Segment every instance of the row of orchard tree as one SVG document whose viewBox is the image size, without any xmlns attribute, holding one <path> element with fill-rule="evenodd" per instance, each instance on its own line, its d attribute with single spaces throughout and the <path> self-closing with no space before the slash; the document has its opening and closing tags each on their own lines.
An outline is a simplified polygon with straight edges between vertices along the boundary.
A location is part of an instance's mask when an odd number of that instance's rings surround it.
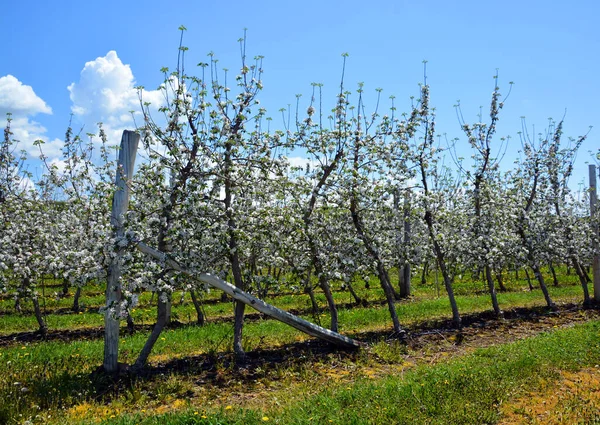
<svg viewBox="0 0 600 425">
<path fill-rule="evenodd" d="M 165 104 L 156 115 L 140 96 L 144 123 L 138 130 L 142 141 L 136 171 L 127 188 L 131 200 L 125 213 L 116 218 L 124 226 L 117 235 L 111 223 L 111 204 L 119 174 L 103 130 L 86 140 L 68 130 L 65 136 L 63 169 L 47 163 L 45 174 L 33 184 L 26 184 L 25 160 L 12 137 L 10 115 L 0 150 L 0 290 L 14 295 L 17 309 L 25 298 L 32 300 L 41 332 L 47 328 L 38 303 L 40 283 L 50 276 L 76 288 L 76 301 L 82 286 L 94 283 L 104 286 L 112 268 L 119 264 L 118 293 L 112 293 L 104 310 L 108 320 L 127 319 L 141 291 L 156 293 L 157 322 L 135 365 L 142 367 L 169 318 L 172 295 L 178 291 L 190 292 L 195 304 L 205 285 L 133 248 L 141 242 L 158 250 L 187 270 L 219 276 L 241 290 L 263 296 L 274 287 L 295 286 L 308 293 L 316 309 L 315 289 L 324 292 L 331 319 L 330 330 L 338 330 L 338 315 L 331 285 L 342 285 L 361 303 L 352 285 L 359 278 L 375 277 L 384 291 L 394 331 L 403 333 L 395 302 L 410 293 L 410 275 L 433 264 L 441 273 L 455 324 L 460 327 L 460 316 L 453 291 L 453 277 L 469 272 L 481 277 L 489 292 L 492 310 L 502 316 L 495 292 L 503 289 L 503 272 L 520 268 L 531 269 L 549 307 L 554 307 L 540 268 L 565 263 L 580 277 L 583 303 L 590 304 L 588 267 L 592 261 L 594 236 L 587 192 L 575 193 L 568 186 L 576 153 L 585 136 L 563 142 L 562 122 L 550 122 L 545 134 L 529 137 L 525 125 L 518 142 L 497 138 L 496 127 L 504 103 L 496 79 L 488 115 L 471 124 L 459 118 L 473 157 L 468 163 L 455 158 L 453 169 L 443 166 L 441 159 L 453 157 L 455 142 L 440 144 L 427 81 L 407 112 L 399 113 L 392 98 L 389 110 L 367 109 L 362 85 L 349 92 L 342 81 L 332 109 L 323 108 L 322 87 L 315 83 L 307 105 L 299 97 L 295 108 L 284 114 L 282 128 L 277 130 L 258 101 L 262 83 L 262 57 L 248 59 L 241 40 L 241 69 L 230 88 L 227 73 L 219 71 L 215 57 L 199 65 L 197 77 L 184 73 L 184 46 L 175 71 L 165 70 Z M 243 357 L 242 341 L 245 303 L 235 303 L 233 352 Z M 499 169 L 500 151 L 509 143 L 520 143 L 520 156 L 509 170 Z M 307 157 L 306 166 L 294 167 L 286 158 L 291 155 Z M 400 281 L 391 281 L 389 270 L 397 267 Z M 41 159 L 46 162 L 40 142 Z"/>
</svg>

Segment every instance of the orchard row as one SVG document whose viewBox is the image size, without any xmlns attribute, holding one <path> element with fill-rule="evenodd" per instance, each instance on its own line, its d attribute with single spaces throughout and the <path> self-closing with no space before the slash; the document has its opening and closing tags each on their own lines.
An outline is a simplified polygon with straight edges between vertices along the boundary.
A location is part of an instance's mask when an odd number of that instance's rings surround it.
<svg viewBox="0 0 600 425">
<path fill-rule="evenodd" d="M 522 268 L 532 270 L 550 308 L 554 306 L 540 268 L 565 263 L 577 273 L 582 287 L 582 301 L 590 304 L 588 268 L 593 256 L 594 235 L 587 193 L 574 193 L 568 185 L 576 153 L 585 136 L 563 143 L 562 122 L 550 122 L 547 132 L 535 140 L 522 132 L 520 157 L 508 171 L 492 153 L 501 151 L 507 140 L 496 136 L 496 127 L 503 104 L 499 87 L 494 87 L 488 116 L 474 123 L 460 122 L 466 140 L 443 144 L 437 134 L 434 108 L 430 104 L 430 87 L 424 82 L 410 109 L 400 113 L 393 104 L 387 111 L 366 110 L 362 86 L 351 92 L 342 83 L 332 109 L 322 108 L 321 86 L 315 83 L 308 105 L 298 104 L 277 130 L 258 101 L 262 83 L 261 56 L 249 62 L 242 41 L 242 65 L 231 89 L 217 67 L 217 60 L 199 64 L 197 77 L 184 73 L 183 58 L 172 73 L 165 69 L 165 104 L 155 113 L 140 94 L 140 109 L 145 121 L 137 130 L 143 139 L 136 171 L 130 183 L 130 204 L 123 218 L 125 233 L 116 237 L 109 217 L 118 171 L 101 124 L 97 135 L 84 140 L 69 129 L 65 135 L 63 165 L 60 169 L 46 160 L 46 172 L 34 185 L 26 184 L 25 157 L 17 155 L 18 143 L 12 137 L 10 115 L 0 150 L 0 290 L 15 297 L 17 309 L 22 299 L 32 299 L 42 333 L 47 328 L 37 300 L 40 280 L 50 275 L 78 289 L 92 282 L 105 286 L 109 267 L 117 258 L 120 266 L 120 301 L 106 304 L 105 312 L 112 317 L 127 318 L 140 293 L 148 290 L 156 294 L 158 321 L 136 365 L 143 366 L 164 325 L 169 321 L 171 298 L 176 291 L 192 292 L 193 298 L 205 286 L 134 250 L 139 240 L 168 255 L 189 270 L 217 275 L 245 291 L 264 296 L 267 291 L 301 289 L 310 295 L 316 310 L 313 290 L 324 291 L 331 319 L 330 329 L 337 332 L 338 316 L 331 286 L 342 286 L 354 294 L 353 285 L 358 279 L 376 278 L 385 293 L 394 332 L 402 332 L 395 305 L 396 299 L 410 295 L 411 275 L 434 265 L 441 273 L 455 324 L 460 327 L 460 317 L 453 291 L 453 278 L 468 272 L 479 276 L 488 289 L 491 307 L 498 316 L 502 315 L 495 292 L 503 289 L 502 271 Z M 243 357 L 242 340 L 244 303 L 235 303 L 234 352 Z M 466 143 L 472 154 L 470 161 L 455 160 L 453 168 L 447 167 L 456 143 Z M 389 269 L 399 268 L 400 283 L 391 282 Z M 290 156 L 307 158 L 300 167 L 290 163 Z"/>
</svg>

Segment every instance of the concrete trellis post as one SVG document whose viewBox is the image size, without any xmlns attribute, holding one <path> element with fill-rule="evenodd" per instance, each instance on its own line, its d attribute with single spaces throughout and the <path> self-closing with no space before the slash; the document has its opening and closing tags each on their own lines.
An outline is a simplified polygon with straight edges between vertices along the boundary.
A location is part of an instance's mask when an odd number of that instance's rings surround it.
<svg viewBox="0 0 600 425">
<path fill-rule="evenodd" d="M 103 368 L 108 373 L 114 373 L 118 371 L 119 319 L 122 289 L 120 280 L 121 272 L 119 263 L 123 250 L 119 248 L 109 267 L 107 280 L 106 297 L 104 354 Z M 127 212 L 129 201 L 130 190 L 129 186 L 133 173 L 140 135 L 132 131 L 123 131 L 119 154 L 117 170 L 115 180 L 116 190 L 113 197 L 112 207 L 111 224 L 114 230 L 113 235 L 117 240 L 124 237 L 123 220 L 123 215 Z"/>
<path fill-rule="evenodd" d="M 600 259 L 598 239 L 599 235 L 598 220 L 597 190 L 596 179 L 596 168 L 593 164 L 589 166 L 590 208 L 590 215 L 592 222 L 592 229 L 593 233 L 592 244 L 592 248 L 594 253 L 592 262 L 593 274 L 594 298 L 595 302 L 600 302 Z"/>
</svg>

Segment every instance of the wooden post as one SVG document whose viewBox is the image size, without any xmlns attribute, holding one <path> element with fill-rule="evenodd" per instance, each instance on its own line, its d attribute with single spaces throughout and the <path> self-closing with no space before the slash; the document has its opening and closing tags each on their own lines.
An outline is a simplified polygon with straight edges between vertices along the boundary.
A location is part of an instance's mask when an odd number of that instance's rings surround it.
<svg viewBox="0 0 600 425">
<path fill-rule="evenodd" d="M 165 265 L 172 269 L 186 274 L 198 280 L 223 291 L 235 299 L 245 304 L 250 306 L 256 310 L 312 336 L 328 341 L 338 346 L 353 348 L 359 347 L 365 344 L 316 325 L 271 305 L 241 290 L 235 286 L 213 275 L 202 273 L 197 274 L 185 268 L 162 252 L 155 249 L 141 242 L 137 242 L 137 247 L 140 251 L 152 257 L 160 263 Z"/>
<path fill-rule="evenodd" d="M 592 265 L 593 269 L 594 302 L 600 302 L 600 256 L 598 239 L 600 235 L 598 224 L 597 186 L 596 183 L 596 169 L 595 165 L 591 164 L 589 165 L 590 207 L 590 215 L 592 226 L 593 235 L 592 239 L 593 261 Z"/>
<path fill-rule="evenodd" d="M 108 373 L 116 373 L 118 369 L 118 351 L 120 318 L 120 307 L 122 291 L 122 286 L 120 282 L 121 271 L 119 262 L 124 250 L 122 247 L 118 247 L 109 267 L 108 272 L 106 294 L 106 311 L 104 316 L 105 326 L 103 369 Z M 128 209 L 130 190 L 129 186 L 133 175 L 136 154 L 140 138 L 140 135 L 132 131 L 124 130 L 122 137 L 115 182 L 116 190 L 113 197 L 111 219 L 111 224 L 113 228 L 113 236 L 117 242 L 124 237 L 123 218 Z"/>
<path fill-rule="evenodd" d="M 403 216 L 404 214 L 404 236 L 403 241 L 405 252 L 407 252 L 411 242 L 410 200 L 410 191 L 406 189 L 405 195 Z M 400 297 L 405 298 L 411 296 L 411 275 L 409 258 L 404 258 L 404 263 L 402 269 L 398 271 L 401 275 Z"/>
</svg>

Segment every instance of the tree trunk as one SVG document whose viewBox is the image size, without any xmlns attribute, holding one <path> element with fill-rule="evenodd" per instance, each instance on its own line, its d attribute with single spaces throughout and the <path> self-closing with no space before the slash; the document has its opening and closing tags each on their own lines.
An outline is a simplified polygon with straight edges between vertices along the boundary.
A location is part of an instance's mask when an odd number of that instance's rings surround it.
<svg viewBox="0 0 600 425">
<path fill-rule="evenodd" d="M 584 296 L 584 306 L 589 306 L 592 302 L 589 294 L 588 285 L 588 281 L 584 272 L 581 266 L 581 264 L 573 254 L 571 261 L 581 284 Z"/>
<path fill-rule="evenodd" d="M 237 225 L 233 207 L 233 195 L 234 185 L 232 173 L 233 164 L 232 153 L 234 140 L 230 138 L 225 145 L 224 160 L 224 190 L 225 194 L 224 201 L 225 215 L 227 218 L 227 230 L 229 259 L 235 286 L 242 291 L 245 291 L 246 287 L 242 274 L 239 253 L 238 239 L 236 234 L 237 230 Z M 234 300 L 234 333 L 233 350 L 237 361 L 242 361 L 246 358 L 242 343 L 244 318 L 245 304 Z"/>
<path fill-rule="evenodd" d="M 411 276 L 409 258 L 403 258 L 402 266 L 398 268 L 399 280 L 399 297 L 403 299 L 409 297 L 411 294 Z M 411 240 L 410 204 L 410 193 L 408 190 L 405 195 L 403 212 L 404 218 L 403 246 L 410 246 Z"/>
<path fill-rule="evenodd" d="M 167 308 L 168 294 L 163 292 L 158 295 L 157 321 L 150 335 L 132 367 L 133 372 L 136 373 L 143 369 L 152 350 L 167 322 Z"/>
<path fill-rule="evenodd" d="M 485 275 L 488 287 L 489 292 L 492 302 L 494 313 L 497 317 L 502 316 L 502 312 L 499 306 L 493 278 L 491 268 L 489 264 L 485 264 Z"/>
<path fill-rule="evenodd" d="M 68 296 L 69 290 L 69 280 L 65 278 L 63 278 L 62 287 L 62 292 L 61 297 L 63 298 L 67 296 Z"/>
<path fill-rule="evenodd" d="M 203 326 L 205 322 L 205 315 L 204 315 L 200 304 L 198 301 L 196 294 L 194 290 L 191 290 L 190 292 L 192 300 L 197 316 L 197 323 L 199 326 Z"/>
<path fill-rule="evenodd" d="M 451 278 L 446 266 L 444 253 L 436 238 L 435 231 L 433 225 L 433 218 L 431 212 L 427 209 L 425 214 L 425 218 L 431 242 L 432 242 L 437 260 L 438 267 L 442 273 L 443 278 L 446 291 L 448 295 L 451 306 L 454 325 L 459 328 L 462 326 L 458 309 L 453 290 Z"/>
<path fill-rule="evenodd" d="M 385 294 L 389 312 L 392 320 L 393 325 L 394 333 L 399 334 L 405 333 L 400 324 L 395 305 L 395 296 L 392 285 L 391 285 L 388 274 L 384 267 L 383 263 L 380 260 L 377 264 L 378 274 L 380 282 Z"/>
<path fill-rule="evenodd" d="M 503 279 L 502 270 L 498 270 L 496 273 L 496 279 L 498 283 L 499 288 L 501 292 L 505 292 L 507 289 L 504 284 Z"/>
<path fill-rule="evenodd" d="M 530 275 L 526 267 L 524 269 L 526 275 L 526 279 L 529 287 L 530 292 L 534 290 L 533 284 L 532 286 Z"/>
<path fill-rule="evenodd" d="M 72 310 L 73 312 L 78 313 L 80 310 L 80 306 L 79 302 L 81 294 L 82 288 L 81 290 L 81 286 L 77 286 L 73 301 Z"/>
<path fill-rule="evenodd" d="M 405 263 L 399 270 L 399 287 L 400 291 L 399 295 L 401 299 L 408 298 L 411 294 L 411 273 L 410 268 L 411 268 L 409 263 Z"/>
<path fill-rule="evenodd" d="M 558 288 L 559 284 L 555 269 L 553 266 L 553 264 L 551 260 L 548 265 L 548 266 L 553 278 L 553 285 Z"/>
<path fill-rule="evenodd" d="M 133 335 L 135 332 L 135 325 L 131 313 L 128 313 L 126 320 L 127 326 L 127 328 L 129 335 Z"/>
<path fill-rule="evenodd" d="M 548 307 L 552 309 L 556 309 L 556 305 L 555 305 L 550 296 L 542 274 L 539 266 L 536 261 L 532 261 L 533 265 L 532 268 L 542 291 Z"/>
<path fill-rule="evenodd" d="M 35 294 L 32 298 L 35 316 L 38 323 L 38 329 L 41 334 L 45 336 L 47 333 L 48 329 L 42 313 L 40 307 L 38 298 Z"/>
<path fill-rule="evenodd" d="M 244 320 L 245 304 L 239 301 L 234 301 L 234 337 L 233 350 L 237 360 L 241 361 L 245 359 L 245 352 L 242 345 L 243 329 Z"/>
<path fill-rule="evenodd" d="M 311 302 L 312 313 L 315 320 L 317 324 L 321 325 L 320 318 L 320 310 L 315 298 L 313 286 L 310 280 L 311 272 L 310 268 L 307 272 L 304 283 L 304 292 L 308 294 Z"/>
<path fill-rule="evenodd" d="M 421 285 L 424 286 L 425 286 L 427 282 L 426 279 L 428 272 L 429 264 L 426 260 L 426 262 L 424 262 L 421 276 Z"/>
<path fill-rule="evenodd" d="M 355 291 L 352 284 L 348 281 L 349 282 L 345 282 L 345 285 L 348 289 L 352 296 L 354 300 L 356 305 L 362 305 L 364 304 L 364 300 L 358 296 L 358 295 Z"/>
<path fill-rule="evenodd" d="M 358 235 L 370 256 L 376 263 L 377 271 L 381 286 L 384 291 L 390 314 L 393 324 L 394 332 L 399 333 L 404 332 L 400 325 L 395 306 L 396 295 L 390 282 L 389 277 L 379 252 L 372 239 L 366 234 L 361 215 L 359 213 L 358 203 L 357 199 L 353 196 L 350 202 L 350 210 L 355 229 Z"/>
<path fill-rule="evenodd" d="M 336 304 L 332 294 L 331 289 L 328 283 L 326 278 L 321 274 L 319 278 L 319 286 L 323 291 L 326 298 L 330 315 L 331 316 L 330 327 L 329 329 L 333 332 L 338 332 L 338 313 Z"/>
<path fill-rule="evenodd" d="M 15 303 L 14 307 L 16 312 L 20 314 L 21 312 L 22 314 L 21 300 L 20 296 L 17 296 L 15 299 Z"/>
</svg>

